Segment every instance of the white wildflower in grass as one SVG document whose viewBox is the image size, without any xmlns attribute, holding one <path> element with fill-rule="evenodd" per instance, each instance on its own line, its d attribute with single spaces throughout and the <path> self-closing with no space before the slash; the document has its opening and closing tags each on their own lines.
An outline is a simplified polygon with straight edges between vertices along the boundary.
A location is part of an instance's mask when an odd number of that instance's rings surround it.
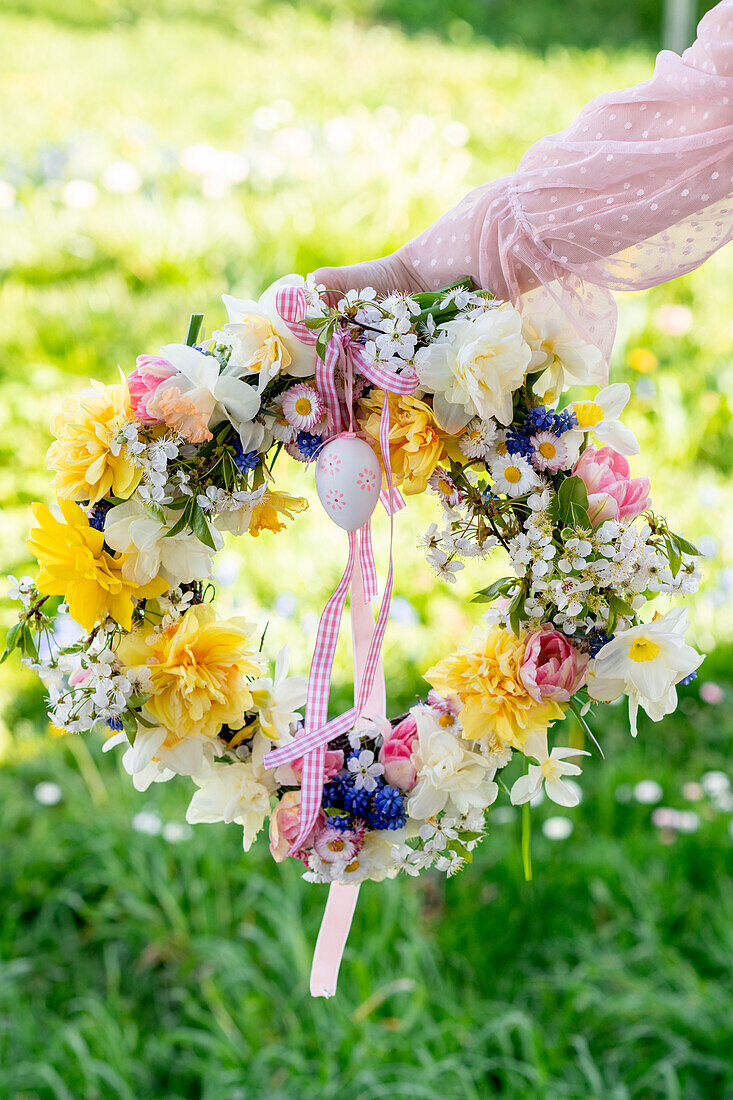
<svg viewBox="0 0 733 1100">
<path fill-rule="evenodd" d="M 581 775 L 581 768 L 567 759 L 581 755 L 590 755 L 587 751 L 568 747 L 555 747 L 548 753 L 546 737 L 533 733 L 527 737 L 524 747 L 525 756 L 536 760 L 537 764 L 529 764 L 527 773 L 516 780 L 511 790 L 511 802 L 516 805 L 530 801 L 543 787 L 548 797 L 557 804 L 570 807 L 578 804 L 580 799 L 576 790 L 564 781 L 564 777 Z"/>
<path fill-rule="evenodd" d="M 588 684 L 588 693 L 593 700 L 609 702 L 625 694 L 629 697 L 629 710 L 632 736 L 637 734 L 637 713 L 640 705 L 654 722 L 674 711 L 677 705 L 676 684 L 699 667 L 704 657 L 685 642 L 684 636 L 688 623 L 688 609 L 676 608 L 650 623 L 619 631 L 599 652 L 591 663 Z"/>
</svg>

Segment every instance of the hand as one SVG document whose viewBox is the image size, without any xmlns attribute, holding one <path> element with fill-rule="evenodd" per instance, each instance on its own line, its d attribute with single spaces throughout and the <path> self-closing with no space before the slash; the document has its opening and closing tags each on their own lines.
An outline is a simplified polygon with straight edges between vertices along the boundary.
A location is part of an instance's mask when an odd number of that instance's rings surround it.
<svg viewBox="0 0 733 1100">
<path fill-rule="evenodd" d="M 361 290 L 368 286 L 372 287 L 380 297 L 394 291 L 414 293 L 426 290 L 426 285 L 418 276 L 403 249 L 400 249 L 390 255 L 377 259 L 343 267 L 323 267 L 314 272 L 317 283 L 325 285 L 327 293 L 326 298 L 330 305 L 335 305 L 341 296 L 349 290 Z"/>
</svg>

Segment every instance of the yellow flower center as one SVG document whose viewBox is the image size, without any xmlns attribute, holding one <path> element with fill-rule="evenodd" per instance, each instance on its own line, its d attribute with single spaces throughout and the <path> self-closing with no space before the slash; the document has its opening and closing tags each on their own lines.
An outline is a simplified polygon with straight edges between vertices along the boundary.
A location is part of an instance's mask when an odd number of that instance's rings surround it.
<svg viewBox="0 0 733 1100">
<path fill-rule="evenodd" d="M 450 482 L 445 479 L 438 479 L 438 487 L 440 491 L 444 494 L 448 495 L 452 492 L 453 488 Z"/>
<path fill-rule="evenodd" d="M 511 484 L 517 484 L 521 479 L 521 472 L 517 466 L 509 465 L 504 472 L 505 480 Z"/>
<path fill-rule="evenodd" d="M 329 850 L 335 853 L 342 851 L 345 847 L 345 842 L 341 839 L 334 839 L 328 843 Z"/>
<path fill-rule="evenodd" d="M 360 867 L 360 862 L 357 857 L 357 859 L 353 860 L 350 864 L 346 866 L 345 871 L 348 872 L 355 872 Z"/>
<path fill-rule="evenodd" d="M 546 406 L 552 405 L 555 401 L 556 395 L 554 390 L 547 390 L 543 396 L 542 401 Z"/>
<path fill-rule="evenodd" d="M 660 646 L 652 641 L 644 638 L 639 638 L 632 644 L 629 655 L 631 659 L 639 663 L 654 660 L 657 656 L 660 650 Z"/>
<path fill-rule="evenodd" d="M 295 403 L 295 412 L 300 416 L 309 416 L 312 411 L 312 402 L 306 397 L 299 397 Z"/>
<path fill-rule="evenodd" d="M 600 405 L 592 401 L 573 403 L 573 410 L 575 414 L 579 428 L 584 429 L 591 428 L 603 419 L 604 415 L 603 410 Z"/>
<path fill-rule="evenodd" d="M 560 777 L 560 772 L 558 766 L 558 762 L 550 758 L 542 763 L 541 766 L 543 778 L 548 782 L 556 782 Z"/>
<path fill-rule="evenodd" d="M 446 728 L 453 726 L 455 723 L 455 717 L 451 714 L 442 714 L 438 720 L 438 723 L 441 727 Z"/>
<path fill-rule="evenodd" d="M 539 452 L 544 458 L 549 459 L 553 458 L 557 455 L 557 450 L 553 443 L 544 440 L 539 447 Z"/>
</svg>

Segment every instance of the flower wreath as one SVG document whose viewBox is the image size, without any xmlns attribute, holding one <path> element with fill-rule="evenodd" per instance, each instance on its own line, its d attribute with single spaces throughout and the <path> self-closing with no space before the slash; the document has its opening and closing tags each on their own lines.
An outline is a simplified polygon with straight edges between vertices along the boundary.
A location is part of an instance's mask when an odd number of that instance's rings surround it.
<svg viewBox="0 0 733 1100">
<path fill-rule="evenodd" d="M 656 721 L 676 708 L 675 684 L 693 676 L 703 657 L 685 643 L 686 612 L 675 608 L 644 622 L 641 612 L 659 593 L 689 593 L 697 588 L 696 549 L 650 510 L 648 478 L 631 478 L 626 456 L 639 449 L 633 434 L 618 418 L 631 392 L 626 384 L 607 385 L 601 353 L 548 313 L 521 312 L 464 282 L 438 293 L 378 297 L 373 291 L 350 292 L 334 306 L 313 279 L 289 276 L 273 284 L 256 302 L 224 296 L 229 321 L 200 343 L 201 315 L 192 316 L 186 341 L 140 357 L 128 377 L 67 397 L 53 420 L 48 460 L 58 500 L 54 510 L 36 503 L 29 547 L 41 565 L 37 578 L 12 582 L 23 607 L 7 642 L 45 682 L 51 721 L 66 732 L 108 727 L 107 747 L 125 745 L 123 763 L 138 790 L 181 774 L 195 781 L 188 822 L 238 822 L 248 849 L 268 818 L 272 856 L 301 860 L 308 881 L 337 884 L 329 936 L 313 992 L 332 992 L 356 891 L 344 901 L 344 886 L 432 869 L 452 874 L 469 861 L 500 790 L 525 808 L 543 785 L 549 798 L 566 807 L 577 804 L 580 749 L 548 744 L 550 728 L 570 708 L 601 752 L 585 718 L 592 704 L 627 696 L 633 734 L 639 705 Z M 220 620 L 212 604 L 211 566 L 224 532 L 280 531 L 308 502 L 274 488 L 273 467 L 282 449 L 296 461 L 315 464 L 317 492 L 329 516 L 350 532 L 347 567 L 320 620 L 308 684 L 287 675 L 286 652 L 267 676 L 253 626 L 239 619 Z M 476 596 L 490 606 L 471 643 L 425 672 L 432 691 L 405 715 L 387 718 L 379 656 L 392 588 L 392 557 L 376 622 L 367 607 L 377 594 L 369 519 L 380 497 L 391 519 L 410 494 L 436 493 L 444 516 L 423 537 L 428 561 L 450 582 L 468 559 L 502 548 L 511 570 Z M 328 720 L 328 690 L 341 614 L 350 588 L 357 670 L 354 708 Z M 569 387 L 601 386 L 593 399 L 567 400 Z"/>
</svg>

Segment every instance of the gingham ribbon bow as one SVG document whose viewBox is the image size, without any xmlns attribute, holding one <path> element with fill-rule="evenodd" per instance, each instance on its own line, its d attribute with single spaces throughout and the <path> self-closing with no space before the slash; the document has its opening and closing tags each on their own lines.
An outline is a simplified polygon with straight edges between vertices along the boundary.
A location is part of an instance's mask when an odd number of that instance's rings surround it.
<svg viewBox="0 0 733 1100">
<path fill-rule="evenodd" d="M 358 555 L 364 600 L 368 603 L 376 596 L 376 573 L 372 550 L 370 521 L 359 531 L 349 533 L 349 551 L 345 570 L 320 619 L 309 677 L 304 726 L 302 732 L 289 744 L 266 754 L 264 762 L 270 769 L 303 757 L 300 829 L 289 854 L 296 854 L 315 826 L 321 804 L 326 745 L 330 741 L 351 729 L 363 710 L 374 683 L 389 613 L 393 584 L 393 514 L 401 504 L 401 498 L 395 501 L 389 450 L 389 403 L 385 397 L 380 418 L 379 442 L 388 488 L 381 495 L 390 516 L 389 560 L 387 578 L 378 615 L 371 637 L 362 673 L 355 687 L 355 705 L 332 720 L 327 720 L 331 675 L 342 615 Z M 343 367 L 345 381 L 349 370 L 358 370 L 371 382 L 385 391 L 404 394 L 413 392 L 420 383 L 415 372 L 409 369 L 398 375 L 369 362 L 360 346 L 354 344 L 337 328 L 329 342 L 324 359 L 317 359 L 315 376 L 317 388 L 326 402 L 331 433 L 338 434 L 342 425 L 341 409 L 335 382 L 336 365 Z M 293 333 L 304 343 L 316 344 L 316 335 L 303 323 L 307 305 L 302 287 L 286 287 L 279 291 L 276 301 L 277 309 Z"/>
</svg>

